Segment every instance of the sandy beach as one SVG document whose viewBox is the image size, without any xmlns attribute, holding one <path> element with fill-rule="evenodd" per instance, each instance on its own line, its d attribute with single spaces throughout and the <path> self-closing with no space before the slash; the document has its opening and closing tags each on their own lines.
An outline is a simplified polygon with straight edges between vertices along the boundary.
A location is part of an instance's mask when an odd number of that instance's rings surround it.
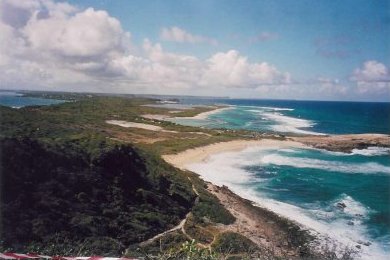
<svg viewBox="0 0 390 260">
<path fill-rule="evenodd" d="M 169 121 L 169 119 L 198 119 L 202 120 L 207 119 L 207 117 L 213 114 L 221 112 L 227 110 L 232 109 L 232 107 L 223 107 L 221 108 L 215 107 L 215 109 L 206 112 L 200 113 L 192 117 L 176 117 L 167 115 L 159 114 L 147 114 L 141 115 L 143 118 L 155 120 L 165 121 Z M 177 111 L 173 110 L 175 111 L 169 111 L 169 113 L 173 114 L 183 112 L 181 111 Z"/>
<path fill-rule="evenodd" d="M 300 248 L 291 246 L 289 237 L 292 235 L 292 230 L 299 232 L 293 235 L 294 236 L 303 238 L 303 233 L 297 235 L 303 228 L 294 222 L 288 220 L 237 195 L 224 185 L 220 187 L 212 183 L 206 181 L 208 191 L 212 194 L 217 197 L 220 202 L 236 219 L 235 223 L 228 225 L 221 224 L 216 227 L 220 232 L 238 232 L 246 237 L 269 254 L 285 258 L 298 257 Z M 225 152 L 240 151 L 250 147 L 259 146 L 266 148 L 307 147 L 301 143 L 293 141 L 285 141 L 269 139 L 261 140 L 237 140 L 212 144 L 202 147 L 187 150 L 177 154 L 163 155 L 163 159 L 174 166 L 183 170 L 188 170 L 187 165 L 205 160 L 212 155 Z"/>
<path fill-rule="evenodd" d="M 189 118 L 196 119 L 207 119 L 208 116 L 228 110 L 233 109 L 233 107 L 222 107 L 224 108 L 219 108 L 206 112 L 201 113 L 193 117 L 191 117 Z"/>
<path fill-rule="evenodd" d="M 219 227 L 221 231 L 235 231 L 245 236 L 261 247 L 270 249 L 284 257 L 296 256 L 298 253 L 297 248 L 293 249 L 286 243 L 289 231 L 293 225 L 298 230 L 305 230 L 314 236 L 312 242 L 317 245 L 324 245 L 328 243 L 337 246 L 338 250 L 344 250 L 344 240 L 339 240 L 335 237 L 328 237 L 328 234 L 317 230 L 318 227 L 307 224 L 296 219 L 287 217 L 287 215 L 267 206 L 250 201 L 246 196 L 231 190 L 225 186 L 217 186 L 217 184 L 206 181 L 208 185 L 208 191 L 218 198 L 221 204 L 235 216 L 236 220 L 233 224 Z M 320 137 L 288 137 L 287 140 L 264 139 L 260 140 L 237 140 L 212 144 L 202 147 L 191 149 L 175 154 L 163 155 L 163 159 L 174 166 L 183 170 L 191 170 L 191 165 L 207 160 L 210 156 L 226 152 L 241 151 L 251 147 L 256 147 L 276 149 L 291 148 L 299 148 L 336 150 L 348 153 L 356 149 L 366 149 L 367 147 L 376 146 L 389 147 L 390 136 L 377 134 L 361 134 L 357 135 L 343 135 Z M 370 251 L 369 244 L 362 239 L 354 241 L 352 245 L 360 250 L 363 244 Z M 287 228 L 279 223 L 289 223 Z M 322 250 L 312 249 L 321 254 Z"/>
<path fill-rule="evenodd" d="M 290 137 L 286 140 L 263 139 L 259 140 L 233 140 L 233 141 L 217 143 L 184 151 L 177 154 L 162 155 L 164 160 L 178 168 L 186 170 L 186 165 L 203 161 L 211 155 L 226 152 L 243 150 L 249 147 L 258 146 L 265 148 L 285 148 L 290 147 L 315 148 L 345 152 L 349 152 L 353 149 L 363 149 L 372 146 L 377 146 L 390 147 L 390 136 L 381 134 L 353 134 L 349 135 L 320 136 Z"/>
<path fill-rule="evenodd" d="M 236 151 L 240 151 L 245 149 L 249 147 L 258 146 L 269 148 L 275 148 L 298 147 L 305 147 L 305 145 L 299 142 L 293 141 L 284 141 L 268 139 L 263 139 L 261 140 L 237 140 L 212 144 L 205 146 L 187 150 L 183 152 L 176 154 L 164 155 L 162 156 L 164 160 L 178 168 L 186 170 L 186 165 L 193 163 L 200 162 L 207 159 L 211 155 L 220 153 L 225 152 Z"/>
<path fill-rule="evenodd" d="M 201 113 L 198 114 L 192 117 L 175 117 L 178 119 L 195 119 L 202 120 L 206 119 L 211 115 L 224 111 L 229 110 L 234 108 L 232 107 L 224 107 L 220 108 L 216 107 L 216 108 L 210 111 L 205 112 Z"/>
</svg>

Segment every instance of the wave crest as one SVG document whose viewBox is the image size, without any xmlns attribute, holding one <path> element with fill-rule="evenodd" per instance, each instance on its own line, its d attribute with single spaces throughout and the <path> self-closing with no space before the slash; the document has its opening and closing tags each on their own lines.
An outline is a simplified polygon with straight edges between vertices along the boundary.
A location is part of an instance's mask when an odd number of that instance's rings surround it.
<svg viewBox="0 0 390 260">
<path fill-rule="evenodd" d="M 378 163 L 373 162 L 363 163 L 351 163 L 336 161 L 330 161 L 317 159 L 307 158 L 288 157 L 274 153 L 266 155 L 261 159 L 261 163 L 265 165 L 268 164 L 283 166 L 289 166 L 297 168 L 309 168 L 322 170 L 329 171 L 347 173 L 357 173 L 370 174 L 379 173 L 390 174 L 390 167 L 385 166 Z"/>
</svg>

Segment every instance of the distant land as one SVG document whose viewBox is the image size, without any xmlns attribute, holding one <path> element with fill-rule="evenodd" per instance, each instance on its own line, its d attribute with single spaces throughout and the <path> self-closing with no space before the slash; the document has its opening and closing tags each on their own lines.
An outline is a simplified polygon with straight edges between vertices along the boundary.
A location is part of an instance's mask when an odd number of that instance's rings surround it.
<svg viewBox="0 0 390 260">
<path fill-rule="evenodd" d="M 147 98 L 87 93 L 43 92 L 23 92 L 28 97 L 58 99 L 66 101 L 59 104 L 46 106 L 28 106 L 17 109 L 0 106 L 1 120 L 1 167 L 2 187 L 1 234 L 2 240 L 1 251 L 28 252 L 34 251 L 51 255 L 65 255 L 75 251 L 82 255 L 100 255 L 142 257 L 148 255 L 162 258 L 174 253 L 179 258 L 191 253 L 193 258 L 207 255 L 208 259 L 218 259 L 228 256 L 271 258 L 300 257 L 335 259 L 331 249 L 316 249 L 313 245 L 318 240 L 307 228 L 264 207 L 255 206 L 252 202 L 238 196 L 225 186 L 218 186 L 202 179 L 196 174 L 177 164 L 182 153 L 189 153 L 187 160 L 196 162 L 199 150 L 203 159 L 214 153 L 232 150 L 240 150 L 253 145 L 267 147 L 267 143 L 281 147 L 312 145 L 313 137 L 254 131 L 204 128 L 180 125 L 166 120 L 154 119 L 159 116 L 186 118 L 219 110 L 225 106 L 195 105 L 190 109 L 181 110 L 149 106 L 172 98 L 174 96 Z M 314 144 L 324 149 L 344 151 L 376 145 L 390 148 L 390 136 L 377 134 L 374 140 L 371 135 L 347 135 L 337 149 L 333 146 L 337 141 L 337 137 L 316 137 Z M 352 248 L 346 248 L 339 258 L 345 259 L 359 253 Z M 209 145 L 218 145 L 219 149 L 207 151 Z M 172 165 L 162 160 L 161 155 Z"/>
</svg>

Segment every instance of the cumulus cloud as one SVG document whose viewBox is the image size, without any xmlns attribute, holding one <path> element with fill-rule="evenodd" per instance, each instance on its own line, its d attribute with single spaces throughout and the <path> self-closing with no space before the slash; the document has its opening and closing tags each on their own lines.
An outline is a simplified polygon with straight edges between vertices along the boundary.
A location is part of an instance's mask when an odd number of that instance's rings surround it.
<svg viewBox="0 0 390 260">
<path fill-rule="evenodd" d="M 273 66 L 265 62 L 261 63 L 249 63 L 246 57 L 240 55 L 238 51 L 234 50 L 231 50 L 225 53 L 221 52 L 214 55 L 206 61 L 206 69 L 204 74 L 202 75 L 201 84 L 207 85 L 207 84 L 230 87 L 257 87 L 260 85 L 267 85 L 286 84 L 290 83 L 290 75 L 287 73 L 281 73 Z"/>
<path fill-rule="evenodd" d="M 54 15 L 46 18 L 38 18 L 37 15 L 33 15 L 26 26 L 22 29 L 22 34 L 32 49 L 39 51 L 50 51 L 57 55 L 69 57 L 89 57 L 105 55 L 113 51 L 120 51 L 122 46 L 122 39 L 127 36 L 123 31 L 118 20 L 109 16 L 106 11 L 96 11 L 92 8 L 87 9 L 72 16 L 59 17 Z"/>
<path fill-rule="evenodd" d="M 200 59 L 194 56 L 173 53 L 164 50 L 161 44 L 145 39 L 140 48 L 134 48 L 130 33 L 123 30 L 120 22 L 106 12 L 89 8 L 82 10 L 63 2 L 55 2 L 51 0 L 2 0 L 0 4 L 0 88 L 51 89 L 95 91 L 114 91 L 167 93 L 167 90 L 178 91 L 191 89 L 200 93 L 204 90 L 241 88 L 252 89 L 291 83 L 290 74 L 280 71 L 274 66 L 266 62 L 253 63 L 235 50 L 217 53 L 206 59 Z M 183 42 L 205 42 L 213 44 L 214 40 L 201 36 L 193 35 L 177 27 L 162 30 L 162 38 Z"/>
<path fill-rule="evenodd" d="M 108 69 L 115 72 L 127 79 L 135 80 L 139 83 L 151 86 L 178 88 L 188 88 L 196 86 L 196 82 L 199 78 L 202 71 L 202 61 L 193 56 L 179 55 L 173 53 L 165 52 L 160 44 L 153 44 L 147 39 L 145 39 L 143 45 L 144 56 L 135 56 L 131 54 L 113 59 L 110 63 Z"/>
<path fill-rule="evenodd" d="M 122 54 L 129 46 L 130 34 L 123 31 L 119 21 L 109 15 L 104 11 L 97 11 L 91 8 L 81 11 L 66 3 L 56 3 L 49 0 L 33 0 L 17 1 L 3 0 L 0 6 L 2 14 L 0 24 L 0 51 L 1 65 L 0 80 L 7 87 L 14 85 L 21 87 L 28 87 L 32 85 L 53 86 L 60 83 L 85 82 L 92 79 L 93 72 L 104 72 L 109 60 Z M 14 16 L 20 19 L 8 19 Z M 20 13 L 24 17 L 19 17 Z"/>
<path fill-rule="evenodd" d="M 386 65 L 374 60 L 370 60 L 365 62 L 361 67 L 354 70 L 350 78 L 353 81 L 357 83 L 358 91 L 363 94 L 366 93 L 383 94 L 390 95 L 390 72 Z"/>
<path fill-rule="evenodd" d="M 216 45 L 218 44 L 217 40 L 207 37 L 199 35 L 195 35 L 188 32 L 178 27 L 174 26 L 175 27 L 165 28 L 165 27 L 161 29 L 160 36 L 162 40 L 167 41 L 183 43 L 207 43 L 212 45 Z"/>
<path fill-rule="evenodd" d="M 363 66 L 360 68 L 355 69 L 351 78 L 353 81 L 362 82 L 389 82 L 390 80 L 390 76 L 389 69 L 383 64 L 379 62 L 374 60 L 372 60 L 364 62 Z"/>
</svg>

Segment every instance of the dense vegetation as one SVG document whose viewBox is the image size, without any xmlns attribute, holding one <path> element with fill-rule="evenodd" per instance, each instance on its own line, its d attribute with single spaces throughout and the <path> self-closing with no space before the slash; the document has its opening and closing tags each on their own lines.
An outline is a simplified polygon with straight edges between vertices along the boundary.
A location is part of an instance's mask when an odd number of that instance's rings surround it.
<svg viewBox="0 0 390 260">
<path fill-rule="evenodd" d="M 228 225 L 235 222 L 235 217 L 221 205 L 218 199 L 207 191 L 207 185 L 194 173 L 179 170 L 165 163 L 160 156 L 207 144 L 239 138 L 257 138 L 256 134 L 243 131 L 214 130 L 183 126 L 141 117 L 145 114 L 170 114 L 167 109 L 144 106 L 154 100 L 125 97 L 104 96 L 92 94 L 52 93 L 30 93 L 29 95 L 67 100 L 67 103 L 51 106 L 35 106 L 16 109 L 0 106 L 0 251 L 34 252 L 51 255 L 93 255 L 141 257 L 148 259 L 260 259 L 291 258 L 288 254 L 283 257 L 281 248 L 261 248 L 242 234 L 231 232 Z M 299 227 L 267 210 L 251 206 L 249 201 L 241 200 L 246 207 L 272 220 L 281 232 L 286 231 L 288 246 L 298 249 L 300 255 L 316 259 L 350 259 L 353 251 L 349 250 L 340 258 L 331 250 L 324 250 L 324 255 L 312 254 L 306 245 L 308 237 Z M 110 125 L 105 122 L 114 119 L 157 125 L 171 132 L 160 132 Z M 174 114 L 176 116 L 190 116 L 209 109 L 202 107 Z M 185 219 L 183 227 L 152 239 L 155 235 L 170 229 Z"/>
<path fill-rule="evenodd" d="M 232 232 L 226 232 L 221 234 L 220 234 L 213 245 L 213 249 L 217 252 L 227 253 L 227 252 L 235 254 L 245 252 L 255 252 L 258 248 L 252 241 L 245 237 L 239 234 Z"/>
<path fill-rule="evenodd" d="M 26 245 L 42 248 L 49 244 L 61 245 L 62 250 L 77 249 L 82 245 L 86 249 L 91 249 L 93 253 L 108 254 L 119 254 L 132 243 L 141 241 L 177 223 L 191 208 L 194 198 L 188 183 L 171 181 L 175 171 L 168 166 L 153 163 L 154 169 L 151 169 L 150 159 L 141 156 L 139 151 L 130 146 L 117 146 L 103 153 L 90 164 L 87 156 L 79 151 L 70 149 L 62 150 L 55 146 L 49 146 L 30 139 L 19 140 L 14 138 L 1 140 L 2 150 L 1 161 L 2 235 L 4 246 L 26 251 Z"/>
<path fill-rule="evenodd" d="M 129 248 L 133 249 L 137 247 L 137 243 L 145 240 L 178 224 L 189 211 L 193 211 L 195 225 L 208 220 L 221 223 L 230 223 L 235 219 L 219 204 L 218 200 L 205 190 L 201 181 L 195 176 L 187 172 L 183 172 L 165 163 L 160 157 L 161 152 L 180 150 L 226 138 L 219 136 L 212 136 L 187 133 L 196 130 L 190 127 L 178 126 L 168 122 L 161 123 L 164 128 L 179 130 L 179 134 L 159 133 L 165 139 L 157 144 L 139 143 L 138 141 L 156 137 L 156 134 L 146 130 L 134 129 L 125 129 L 104 123 L 108 119 L 116 119 L 142 122 L 146 121 L 138 115 L 149 113 L 167 113 L 165 109 L 142 106 L 152 100 L 82 95 L 64 95 L 59 98 L 72 101 L 54 106 L 35 106 L 16 109 L 0 106 L 0 251 L 9 250 L 23 252 L 34 252 L 58 255 L 122 255 Z M 194 181 L 200 195 L 197 199 L 192 186 Z M 179 244 L 185 241 L 179 235 L 172 239 Z M 145 123 L 162 125 L 150 120 Z"/>
</svg>

